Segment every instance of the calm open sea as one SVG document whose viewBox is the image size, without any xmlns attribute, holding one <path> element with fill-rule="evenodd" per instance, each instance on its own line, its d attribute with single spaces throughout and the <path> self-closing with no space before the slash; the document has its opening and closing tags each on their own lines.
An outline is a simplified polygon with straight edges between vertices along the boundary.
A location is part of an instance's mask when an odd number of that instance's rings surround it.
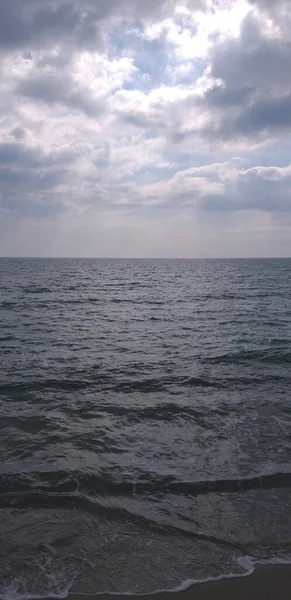
<svg viewBox="0 0 291 600">
<path fill-rule="evenodd" d="M 0 259 L 0 596 L 5 598 L 22 597 L 65 596 L 69 590 L 86 593 L 113 592 L 147 592 L 163 589 L 174 589 L 186 582 L 248 572 L 255 561 L 290 560 L 291 548 L 291 259 L 257 260 L 146 260 Z"/>
</svg>

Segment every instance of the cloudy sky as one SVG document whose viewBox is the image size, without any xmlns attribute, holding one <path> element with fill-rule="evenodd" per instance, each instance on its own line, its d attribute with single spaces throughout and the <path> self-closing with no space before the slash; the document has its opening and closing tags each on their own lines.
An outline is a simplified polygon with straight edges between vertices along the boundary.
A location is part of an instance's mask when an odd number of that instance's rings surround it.
<svg viewBox="0 0 291 600">
<path fill-rule="evenodd" d="M 222 257 L 251 256 L 291 256 L 291 0 L 0 0 L 0 58 L 1 80 L 0 113 L 0 256 Z"/>
</svg>

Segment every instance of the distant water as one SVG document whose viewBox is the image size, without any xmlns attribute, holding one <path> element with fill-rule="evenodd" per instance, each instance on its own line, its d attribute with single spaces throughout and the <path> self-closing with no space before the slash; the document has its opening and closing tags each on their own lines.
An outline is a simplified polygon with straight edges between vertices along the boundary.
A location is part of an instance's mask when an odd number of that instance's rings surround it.
<svg viewBox="0 0 291 600">
<path fill-rule="evenodd" d="M 7 598 L 24 597 L 65 596 L 69 589 L 83 593 L 148 591 L 177 588 L 182 582 L 242 573 L 256 560 L 290 560 L 291 548 L 291 260 L 70 260 L 0 259 L 0 596 Z"/>
</svg>

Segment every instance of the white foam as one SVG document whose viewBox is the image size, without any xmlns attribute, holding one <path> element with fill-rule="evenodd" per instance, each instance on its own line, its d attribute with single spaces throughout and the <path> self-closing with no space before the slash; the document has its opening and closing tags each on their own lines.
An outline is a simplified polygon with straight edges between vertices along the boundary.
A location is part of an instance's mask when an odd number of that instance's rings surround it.
<svg viewBox="0 0 291 600">
<path fill-rule="evenodd" d="M 268 559 L 258 559 L 256 560 L 256 564 L 265 565 L 286 565 L 291 564 L 291 557 L 287 556 L 283 557 L 275 557 Z"/>
<path fill-rule="evenodd" d="M 46 600 L 47 598 L 59 600 L 62 600 L 68 597 L 72 586 L 75 580 L 72 580 L 69 585 L 61 589 L 56 592 L 48 592 L 44 594 L 36 593 L 19 593 L 17 583 L 13 582 L 2 591 L 0 593 L 0 600 Z"/>
<path fill-rule="evenodd" d="M 269 559 L 256 559 L 250 556 L 241 556 L 234 559 L 237 564 L 245 570 L 241 573 L 229 573 L 216 576 L 211 576 L 201 579 L 194 579 L 190 578 L 183 581 L 177 587 L 169 589 L 165 588 L 160 589 L 146 593 L 138 593 L 129 591 L 123 592 L 111 592 L 106 590 L 92 594 L 83 594 L 78 592 L 78 596 L 88 597 L 108 595 L 109 596 L 121 596 L 125 597 L 140 596 L 149 596 L 167 593 L 173 594 L 184 591 L 190 587 L 201 584 L 236 578 L 247 577 L 253 574 L 257 565 L 286 565 L 291 564 L 291 556 L 270 557 Z M 44 594 L 22 594 L 17 591 L 16 587 L 12 584 L 0 593 L 0 600 L 47 600 L 48 598 L 56 600 L 63 600 L 69 596 L 74 580 L 67 587 L 63 588 L 57 592 Z"/>
</svg>

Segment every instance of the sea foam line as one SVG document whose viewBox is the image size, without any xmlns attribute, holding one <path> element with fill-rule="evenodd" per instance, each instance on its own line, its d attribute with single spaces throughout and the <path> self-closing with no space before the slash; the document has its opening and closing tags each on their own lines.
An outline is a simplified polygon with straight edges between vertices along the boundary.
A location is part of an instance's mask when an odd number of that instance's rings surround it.
<svg viewBox="0 0 291 600">
<path fill-rule="evenodd" d="M 78 593 L 77 595 L 85 598 L 97 596 L 115 596 L 130 597 L 134 596 L 139 597 L 144 597 L 168 593 L 173 594 L 182 592 L 193 586 L 230 579 L 234 579 L 243 577 L 247 577 L 253 574 L 257 565 L 291 565 L 291 556 L 278 557 L 274 557 L 267 559 L 256 559 L 250 556 L 242 556 L 235 559 L 235 562 L 240 566 L 245 569 L 245 572 L 239 573 L 229 573 L 216 576 L 212 576 L 202 579 L 194 579 L 190 578 L 185 580 L 178 586 L 170 589 L 164 588 L 148 592 L 139 593 L 130 591 L 124 592 L 116 592 L 104 591 L 91 594 Z M 29 594 L 20 594 L 12 584 L 5 589 L 0 595 L 0 600 L 63 600 L 68 597 L 71 591 L 75 579 L 74 577 L 70 584 L 66 587 L 54 593 L 42 594 L 35 593 Z"/>
</svg>

